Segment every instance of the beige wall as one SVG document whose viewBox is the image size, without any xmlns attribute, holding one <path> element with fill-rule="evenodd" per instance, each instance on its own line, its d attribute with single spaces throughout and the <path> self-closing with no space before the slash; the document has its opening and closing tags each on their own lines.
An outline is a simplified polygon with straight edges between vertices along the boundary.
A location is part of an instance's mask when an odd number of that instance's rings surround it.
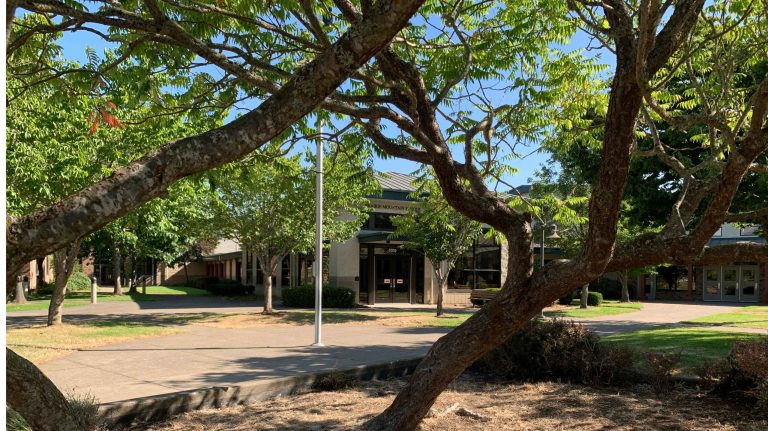
<svg viewBox="0 0 768 431">
<path fill-rule="evenodd" d="M 191 262 L 186 265 L 186 272 L 184 266 L 185 265 L 166 266 L 163 262 L 158 265 L 160 274 L 158 280 L 161 285 L 177 285 L 188 284 L 187 277 L 189 277 L 190 282 L 195 279 L 206 277 L 206 264 L 202 262 Z"/>
</svg>

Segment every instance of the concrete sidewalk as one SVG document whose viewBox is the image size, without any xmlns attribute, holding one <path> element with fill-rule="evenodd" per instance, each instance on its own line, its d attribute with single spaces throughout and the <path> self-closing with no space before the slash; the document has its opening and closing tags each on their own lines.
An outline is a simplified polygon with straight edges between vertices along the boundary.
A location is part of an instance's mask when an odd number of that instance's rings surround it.
<svg viewBox="0 0 768 431">
<path fill-rule="evenodd" d="M 310 346 L 314 340 L 313 326 L 236 329 L 225 329 L 197 326 L 182 334 L 136 340 L 76 352 L 64 358 L 43 363 L 40 368 L 61 390 L 92 394 L 102 403 L 214 386 L 247 384 L 274 378 L 352 368 L 357 366 L 423 357 L 433 342 L 449 330 L 442 328 L 401 328 L 391 327 L 326 325 L 324 329 L 323 340 L 325 347 Z"/>
<path fill-rule="evenodd" d="M 323 335 L 324 347 L 311 346 L 314 339 L 312 325 L 302 326 L 225 329 L 192 324 L 184 333 L 138 340 L 78 351 L 64 358 L 43 363 L 41 368 L 62 390 L 93 394 L 102 403 L 216 386 L 231 386 L 251 384 L 281 377 L 311 374 L 422 357 L 436 340 L 450 330 L 443 328 L 406 328 L 377 326 L 325 325 Z M 147 320 L 158 314 L 253 312 L 262 310 L 253 303 L 238 303 L 221 298 L 195 297 L 179 299 L 173 301 L 104 303 L 94 308 L 80 307 L 65 310 L 65 320 L 115 318 Z M 639 312 L 588 319 L 576 319 L 602 335 L 670 325 L 711 314 L 735 311 L 744 304 L 705 304 L 648 302 Z M 45 312 L 9 313 L 8 320 L 12 326 L 44 316 Z"/>
</svg>

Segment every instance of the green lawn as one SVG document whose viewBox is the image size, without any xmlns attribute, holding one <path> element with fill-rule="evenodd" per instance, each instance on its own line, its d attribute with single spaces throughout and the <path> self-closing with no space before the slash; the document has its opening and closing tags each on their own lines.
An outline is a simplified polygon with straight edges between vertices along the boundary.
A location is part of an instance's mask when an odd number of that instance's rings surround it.
<svg viewBox="0 0 768 431">
<path fill-rule="evenodd" d="M 768 306 L 761 305 L 759 306 L 751 306 L 740 308 L 736 312 L 716 314 L 695 319 L 684 323 L 700 324 L 716 326 L 726 326 L 763 329 L 768 329 Z"/>
<path fill-rule="evenodd" d="M 762 335 L 746 333 L 719 331 L 714 329 L 696 328 L 662 328 L 614 334 L 601 338 L 602 342 L 630 347 L 641 351 L 646 350 L 671 353 L 681 352 L 681 358 L 680 371 L 691 373 L 693 368 L 707 361 L 714 361 L 726 358 L 733 342 L 739 340 L 759 339 Z"/>
<path fill-rule="evenodd" d="M 10 303 L 6 304 L 6 312 L 37 310 L 48 309 L 50 302 L 50 295 L 40 295 L 29 299 L 27 303 L 22 305 Z M 115 296 L 108 293 L 98 293 L 98 302 L 131 301 L 137 302 L 150 301 L 156 301 L 156 299 L 148 296 L 150 295 L 132 294 L 127 294 L 120 296 Z M 68 307 L 81 306 L 90 304 L 90 292 L 68 292 L 65 297 L 64 307 Z"/>
<path fill-rule="evenodd" d="M 467 320 L 474 312 L 446 312 L 441 318 L 435 317 L 435 311 L 419 310 L 351 310 L 347 311 L 341 310 L 323 311 L 323 322 L 329 324 L 336 324 L 362 322 L 390 322 L 408 324 L 417 327 L 455 327 Z M 314 324 L 314 311 L 292 310 L 279 313 L 280 318 L 285 321 L 296 324 Z"/>
<path fill-rule="evenodd" d="M 589 318 L 607 315 L 612 315 L 630 313 L 638 311 L 642 309 L 642 304 L 637 302 L 631 303 L 622 303 L 616 300 L 605 300 L 600 307 L 589 306 L 586 310 L 579 308 L 579 299 L 573 301 L 573 303 L 570 309 L 545 312 L 545 316 L 556 317 L 579 318 Z"/>
<path fill-rule="evenodd" d="M 129 301 L 140 302 L 157 301 L 154 295 L 204 296 L 210 294 L 207 290 L 183 286 L 148 286 L 146 295 L 141 294 L 142 288 L 138 287 L 139 293 L 128 293 L 116 296 L 109 293 L 101 292 L 98 295 L 98 302 Z M 6 312 L 10 312 L 36 310 L 43 310 L 48 308 L 50 301 L 50 295 L 38 295 L 29 299 L 27 303 L 22 305 L 10 303 L 6 304 Z M 80 292 L 68 292 L 65 298 L 64 307 L 68 307 L 81 306 L 90 304 L 90 292 Z"/>
<path fill-rule="evenodd" d="M 33 362 L 38 363 L 68 354 L 79 349 L 90 348 L 140 338 L 177 333 L 184 330 L 184 326 L 194 322 L 208 319 L 215 314 L 209 313 L 192 313 L 188 314 L 161 315 L 149 318 L 145 316 L 135 320 L 117 319 L 92 320 L 48 327 L 43 325 L 7 330 L 6 335 L 7 345 L 19 354 Z"/>
<path fill-rule="evenodd" d="M 184 286 L 147 286 L 147 295 L 173 295 L 196 296 L 207 296 L 212 294 L 204 289 Z M 139 287 L 138 289 L 140 293 L 143 289 Z"/>
</svg>

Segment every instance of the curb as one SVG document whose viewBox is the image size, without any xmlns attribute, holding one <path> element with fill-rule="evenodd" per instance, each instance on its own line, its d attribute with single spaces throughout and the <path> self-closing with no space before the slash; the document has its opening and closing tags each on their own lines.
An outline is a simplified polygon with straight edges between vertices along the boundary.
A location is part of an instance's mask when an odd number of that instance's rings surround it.
<svg viewBox="0 0 768 431">
<path fill-rule="evenodd" d="M 132 399 L 99 405 L 99 415 L 101 422 L 110 427 L 135 423 L 155 422 L 181 413 L 208 408 L 219 408 L 262 401 L 280 396 L 294 394 L 309 387 L 320 378 L 329 374 L 339 372 L 357 380 L 364 381 L 406 376 L 412 373 L 423 358 L 415 358 L 385 363 L 359 366 L 350 369 L 280 378 L 234 386 L 219 386 Z"/>
</svg>

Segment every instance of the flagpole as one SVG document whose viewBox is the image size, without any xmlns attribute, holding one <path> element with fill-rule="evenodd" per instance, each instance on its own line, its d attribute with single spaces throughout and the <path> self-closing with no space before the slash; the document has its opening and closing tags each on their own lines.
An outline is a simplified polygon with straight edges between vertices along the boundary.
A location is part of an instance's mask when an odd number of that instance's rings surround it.
<svg viewBox="0 0 768 431">
<path fill-rule="evenodd" d="M 323 159 L 322 122 L 318 122 L 318 134 L 316 154 L 316 221 L 315 270 L 315 337 L 314 346 L 323 346 L 321 338 L 322 326 L 322 293 L 323 271 L 323 218 Z"/>
</svg>

